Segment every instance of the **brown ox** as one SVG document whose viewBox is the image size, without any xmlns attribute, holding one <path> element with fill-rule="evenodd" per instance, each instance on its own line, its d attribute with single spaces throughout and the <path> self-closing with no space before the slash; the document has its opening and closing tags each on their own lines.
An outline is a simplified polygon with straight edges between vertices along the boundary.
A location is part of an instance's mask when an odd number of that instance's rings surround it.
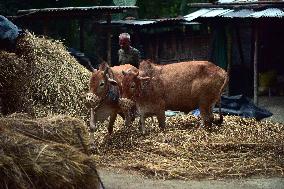
<svg viewBox="0 0 284 189">
<path fill-rule="evenodd" d="M 200 109 L 202 119 L 206 127 L 210 129 L 212 122 L 221 124 L 223 120 L 220 110 L 220 120 L 214 120 L 212 109 L 216 102 L 220 102 L 220 97 L 227 83 L 228 79 L 227 73 L 221 68 L 207 61 L 195 61 L 183 62 L 165 65 L 156 65 L 148 61 L 141 61 L 139 68 L 139 73 L 130 71 L 122 73 L 125 75 L 122 82 L 123 95 L 122 96 L 133 100 L 136 104 L 141 122 L 140 129 L 144 134 L 145 130 L 145 118 L 150 115 L 156 115 L 161 129 L 164 129 L 165 125 L 165 111 L 166 109 L 188 112 L 198 108 Z"/>
<path fill-rule="evenodd" d="M 90 79 L 89 88 L 89 92 L 87 95 L 87 100 L 88 104 L 91 109 L 90 128 L 91 134 L 92 132 L 91 139 L 91 143 L 95 142 L 94 141 L 94 137 L 93 132 L 95 131 L 97 122 L 104 121 L 109 118 L 108 133 L 111 134 L 113 133 L 113 126 L 118 113 L 123 117 L 127 118 L 125 122 L 126 125 L 130 124 L 131 118 L 123 114 L 123 112 L 126 113 L 122 109 L 119 103 L 119 99 L 121 92 L 121 84 L 123 76 L 122 70 L 132 70 L 130 69 L 138 70 L 138 69 L 128 64 L 119 66 L 115 66 L 110 68 L 106 63 L 99 65 L 99 70 L 94 69 L 92 75 Z"/>
</svg>

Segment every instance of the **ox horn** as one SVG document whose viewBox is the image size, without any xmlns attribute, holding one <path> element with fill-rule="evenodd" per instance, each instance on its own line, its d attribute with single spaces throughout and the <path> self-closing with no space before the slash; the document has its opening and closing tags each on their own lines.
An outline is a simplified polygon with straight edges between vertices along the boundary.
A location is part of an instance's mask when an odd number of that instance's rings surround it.
<svg viewBox="0 0 284 189">
<path fill-rule="evenodd" d="M 143 80 L 148 80 L 152 78 L 147 76 L 145 77 L 138 76 L 138 79 Z"/>
<path fill-rule="evenodd" d="M 128 73 L 127 72 L 126 73 L 123 69 L 122 72 L 122 73 L 124 76 Z"/>
<path fill-rule="evenodd" d="M 109 78 L 108 77 L 108 82 L 113 85 L 118 85 L 117 81 L 113 79 Z"/>
</svg>

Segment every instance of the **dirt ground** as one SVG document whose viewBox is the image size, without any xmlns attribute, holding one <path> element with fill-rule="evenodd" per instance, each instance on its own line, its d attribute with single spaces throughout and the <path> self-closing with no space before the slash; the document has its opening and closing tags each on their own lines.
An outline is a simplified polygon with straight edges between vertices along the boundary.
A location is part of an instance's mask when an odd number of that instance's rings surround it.
<svg viewBox="0 0 284 189">
<path fill-rule="evenodd" d="M 232 189 L 284 189 L 284 178 L 260 178 L 238 179 L 211 180 L 192 180 L 188 181 L 178 180 L 158 180 L 146 178 L 139 174 L 138 173 L 121 170 L 113 170 L 101 169 L 99 168 L 98 170 L 106 189 Z M 284 123 L 284 97 L 259 97 L 259 107 L 265 108 L 273 113 L 272 117 L 266 119 Z"/>
<path fill-rule="evenodd" d="M 106 189 L 284 189 L 284 178 L 261 178 L 239 179 L 213 180 L 192 180 L 188 181 L 176 180 L 157 180 L 145 178 L 136 173 L 116 170 L 111 171 L 103 169 L 99 169 L 99 173 Z"/>
<path fill-rule="evenodd" d="M 259 107 L 265 108 L 273 113 L 273 116 L 265 119 L 275 121 L 279 122 L 284 123 L 284 97 L 282 96 L 274 96 L 270 97 L 262 96 L 263 97 L 259 97 Z"/>
</svg>

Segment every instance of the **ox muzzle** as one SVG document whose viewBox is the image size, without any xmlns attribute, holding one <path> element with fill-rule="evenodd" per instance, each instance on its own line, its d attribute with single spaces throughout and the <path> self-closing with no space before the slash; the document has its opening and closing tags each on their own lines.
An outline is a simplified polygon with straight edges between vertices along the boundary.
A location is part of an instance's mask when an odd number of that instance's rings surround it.
<svg viewBox="0 0 284 189">
<path fill-rule="evenodd" d="M 100 103 L 101 99 L 101 98 L 96 95 L 92 93 L 87 93 L 86 96 L 86 100 L 85 104 L 87 108 L 94 108 Z"/>
</svg>

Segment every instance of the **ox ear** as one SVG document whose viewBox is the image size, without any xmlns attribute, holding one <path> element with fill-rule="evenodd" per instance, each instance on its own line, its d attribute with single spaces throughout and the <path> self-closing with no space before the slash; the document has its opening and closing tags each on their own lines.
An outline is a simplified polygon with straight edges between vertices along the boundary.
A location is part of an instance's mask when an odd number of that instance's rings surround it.
<svg viewBox="0 0 284 189">
<path fill-rule="evenodd" d="M 106 76 L 108 74 L 109 68 L 110 67 L 106 67 L 104 71 L 104 75 Z"/>
<path fill-rule="evenodd" d="M 109 66 L 107 62 L 103 61 L 99 66 L 99 70 L 103 71 L 107 69 L 106 68 L 110 67 Z"/>
</svg>

